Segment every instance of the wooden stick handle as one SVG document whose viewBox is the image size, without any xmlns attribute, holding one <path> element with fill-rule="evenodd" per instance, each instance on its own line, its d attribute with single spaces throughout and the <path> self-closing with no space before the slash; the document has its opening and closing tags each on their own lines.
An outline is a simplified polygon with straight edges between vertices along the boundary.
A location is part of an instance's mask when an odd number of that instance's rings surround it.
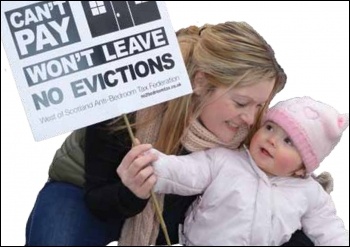
<svg viewBox="0 0 350 247">
<path fill-rule="evenodd" d="M 166 226 L 161 212 L 160 207 L 158 203 L 157 199 L 153 191 L 151 191 L 151 199 L 153 203 L 157 217 L 161 226 L 163 232 L 168 246 L 172 245 L 171 244 L 171 243 Z M 133 133 L 128 119 L 126 115 L 127 114 L 123 114 L 124 120 L 128 130 L 130 138 L 131 138 L 133 144 L 136 145 L 135 138 Z"/>
</svg>

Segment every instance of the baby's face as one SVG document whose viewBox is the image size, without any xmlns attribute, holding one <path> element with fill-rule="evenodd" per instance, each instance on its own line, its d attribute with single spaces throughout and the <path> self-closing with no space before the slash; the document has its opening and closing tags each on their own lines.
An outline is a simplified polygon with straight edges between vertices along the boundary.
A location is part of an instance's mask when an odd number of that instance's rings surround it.
<svg viewBox="0 0 350 247">
<path fill-rule="evenodd" d="M 277 124 L 268 121 L 257 131 L 252 139 L 250 146 L 250 150 L 252 157 L 260 169 L 264 171 L 269 174 L 277 176 L 291 176 L 296 174 L 300 172 L 304 168 L 301 157 L 299 153 L 288 134 L 279 126 Z"/>
</svg>

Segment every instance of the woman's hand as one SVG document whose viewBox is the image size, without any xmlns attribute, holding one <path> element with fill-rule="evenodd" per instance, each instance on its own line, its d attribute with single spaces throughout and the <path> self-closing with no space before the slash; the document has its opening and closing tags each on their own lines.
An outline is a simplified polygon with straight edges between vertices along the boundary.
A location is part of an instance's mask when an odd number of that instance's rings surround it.
<svg viewBox="0 0 350 247">
<path fill-rule="evenodd" d="M 157 159 L 157 156 L 148 151 L 152 148 L 152 144 L 139 144 L 141 145 L 134 146 L 126 155 L 119 166 L 116 171 L 124 185 L 130 189 L 136 196 L 142 199 L 146 199 L 150 197 L 151 191 L 156 182 L 156 178 L 153 167 L 150 163 Z"/>
</svg>

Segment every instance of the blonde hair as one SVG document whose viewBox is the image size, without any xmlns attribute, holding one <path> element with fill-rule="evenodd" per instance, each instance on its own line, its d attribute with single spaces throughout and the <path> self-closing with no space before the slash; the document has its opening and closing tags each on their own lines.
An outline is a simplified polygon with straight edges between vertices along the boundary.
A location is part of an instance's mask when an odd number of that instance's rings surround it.
<svg viewBox="0 0 350 247">
<path fill-rule="evenodd" d="M 161 125 L 156 143 L 154 143 L 154 147 L 168 154 L 174 154 L 178 153 L 181 146 L 181 139 L 183 134 L 188 126 L 191 119 L 199 116 L 201 110 L 207 99 L 216 88 L 221 87 L 228 87 L 226 88 L 245 86 L 260 82 L 267 79 L 275 79 L 275 84 L 269 100 L 256 116 L 256 123 L 252 130 L 256 129 L 260 124 L 261 117 L 263 113 L 276 93 L 283 89 L 286 82 L 286 75 L 276 60 L 274 52 L 268 43 L 251 26 L 244 22 L 226 22 L 215 25 L 205 25 L 201 28 L 194 26 L 178 30 L 177 37 L 189 77 L 192 83 L 197 72 L 204 72 L 208 82 L 206 87 L 204 96 L 199 97 L 194 94 L 181 97 L 167 102 L 164 111 Z M 144 122 L 151 121 L 155 116 L 150 115 L 148 120 L 144 120 Z"/>
</svg>

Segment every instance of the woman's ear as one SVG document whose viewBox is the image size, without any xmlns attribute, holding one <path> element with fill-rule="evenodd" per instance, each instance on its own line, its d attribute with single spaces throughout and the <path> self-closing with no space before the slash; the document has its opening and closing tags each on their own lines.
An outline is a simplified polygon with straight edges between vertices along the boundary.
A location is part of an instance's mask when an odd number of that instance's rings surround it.
<svg viewBox="0 0 350 247">
<path fill-rule="evenodd" d="M 207 83 L 207 80 L 204 72 L 199 72 L 201 71 L 195 73 L 194 80 L 193 84 L 194 88 L 193 90 L 195 95 L 200 96 L 203 92 Z"/>
</svg>

